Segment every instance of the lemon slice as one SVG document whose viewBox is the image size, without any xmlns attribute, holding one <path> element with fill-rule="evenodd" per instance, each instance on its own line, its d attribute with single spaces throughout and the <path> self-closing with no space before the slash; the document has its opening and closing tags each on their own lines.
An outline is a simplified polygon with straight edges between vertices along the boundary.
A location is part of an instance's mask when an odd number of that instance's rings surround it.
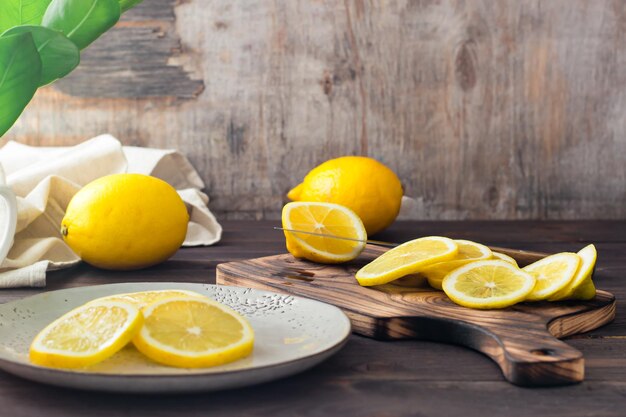
<svg viewBox="0 0 626 417">
<path fill-rule="evenodd" d="M 597 252 L 594 245 L 590 244 L 577 253 L 581 260 L 580 264 L 573 279 L 562 289 L 557 292 L 549 298 L 550 301 L 563 300 L 572 298 L 581 299 L 592 299 L 595 295 L 595 287 L 591 281 L 593 272 L 597 261 Z M 577 296 L 582 298 L 573 297 L 577 290 L 580 290 Z"/>
<path fill-rule="evenodd" d="M 518 267 L 518 264 L 516 260 L 510 256 L 502 253 L 496 252 L 492 252 L 493 258 L 494 259 L 499 259 L 508 262 L 517 267 Z"/>
<path fill-rule="evenodd" d="M 492 258 L 492 252 L 487 246 L 474 242 L 466 240 L 457 240 L 453 241 L 458 245 L 458 254 L 451 260 L 430 265 L 418 270 L 422 276 L 426 277 L 430 285 L 434 288 L 441 290 L 442 288 L 441 284 L 445 276 L 456 268 L 477 260 L 486 260 Z"/>
<path fill-rule="evenodd" d="M 30 347 L 30 359 L 33 363 L 44 366 L 66 368 L 79 368 L 95 364 L 111 356 L 125 346 L 135 335 L 139 330 L 143 322 L 143 318 L 138 308 L 128 303 L 111 301 L 101 301 L 86 304 L 67 313 L 44 328 L 35 338 Z"/>
<path fill-rule="evenodd" d="M 109 301 L 115 301 L 126 302 L 135 305 L 137 308 L 142 309 L 155 302 L 174 297 L 205 297 L 202 295 L 193 291 L 173 289 L 175 290 L 160 290 L 146 291 L 130 293 L 118 294 L 97 299 L 91 302 L 99 302 L 104 300 Z"/>
<path fill-rule="evenodd" d="M 365 286 L 379 285 L 387 283 L 407 275 L 415 273 L 425 266 L 454 258 L 458 252 L 458 245 L 449 238 L 434 236 L 417 239 L 407 242 L 388 251 L 360 269 L 356 274 L 356 278 L 360 285 Z"/>
<path fill-rule="evenodd" d="M 582 259 L 575 253 L 564 252 L 548 256 L 538 261 L 524 267 L 523 270 L 531 274 L 536 278 L 537 282 L 534 289 L 527 297 L 527 301 L 535 301 L 544 300 L 566 287 L 573 278 L 577 271 Z"/>
<path fill-rule="evenodd" d="M 284 206 L 282 214 L 282 224 L 284 229 L 293 229 L 313 233 L 319 233 L 347 238 L 356 240 L 345 240 L 285 231 L 286 242 L 288 251 L 296 257 L 303 258 L 322 263 L 338 263 L 353 260 L 360 254 L 365 247 L 365 242 L 367 235 L 361 219 L 351 210 L 339 204 L 307 202 L 291 202 Z"/>
<path fill-rule="evenodd" d="M 144 325 L 132 341 L 139 351 L 156 362 L 171 366 L 192 368 L 216 366 L 234 361 L 249 355 L 253 351 L 254 333 L 247 320 L 230 308 L 208 298 L 186 297 L 176 297 L 155 302 L 144 309 L 143 314 L 145 318 Z"/>
<path fill-rule="evenodd" d="M 535 278 L 530 274 L 517 268 L 506 261 L 498 260 L 485 260 L 470 263 L 454 270 L 444 278 L 442 285 L 444 292 L 454 302 L 462 306 L 479 309 L 489 309 L 504 308 L 515 304 L 525 299 L 535 285 Z"/>
<path fill-rule="evenodd" d="M 596 288 L 590 276 L 589 278 L 584 281 L 582 285 L 577 288 L 569 299 L 578 300 L 588 300 L 593 299 L 596 295 Z"/>
</svg>

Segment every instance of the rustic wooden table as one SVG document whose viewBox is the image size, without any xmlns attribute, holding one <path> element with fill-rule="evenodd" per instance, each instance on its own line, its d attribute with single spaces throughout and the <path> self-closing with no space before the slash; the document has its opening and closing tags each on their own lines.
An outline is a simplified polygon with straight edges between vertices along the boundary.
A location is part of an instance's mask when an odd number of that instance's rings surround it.
<svg viewBox="0 0 626 417">
<path fill-rule="evenodd" d="M 600 255 L 595 279 L 598 287 L 612 292 L 618 297 L 617 316 L 613 323 L 589 333 L 569 339 L 569 343 L 584 353 L 586 360 L 586 381 L 576 386 L 534 389 L 520 388 L 505 382 L 498 369 L 488 358 L 468 349 L 424 341 L 379 342 L 354 335 L 340 353 L 314 369 L 286 379 L 244 389 L 195 395 L 159 396 L 120 395 L 75 391 L 47 386 L 23 380 L 5 373 L 0 373 L 0 415 L 5 416 L 173 416 L 327 416 L 331 415 L 360 416 L 453 416 L 462 414 L 466 416 L 625 416 L 626 410 L 626 307 L 620 302 L 626 294 L 626 221 L 526 222 L 400 222 L 378 235 L 379 239 L 399 242 L 423 235 L 439 234 L 457 238 L 474 239 L 486 244 L 547 252 L 576 251 L 589 242 L 596 244 Z M 224 222 L 225 233 L 221 242 L 213 247 L 183 249 L 171 260 L 159 266 L 137 272 L 106 272 L 83 265 L 49 275 L 46 291 L 71 287 L 119 282 L 167 281 L 214 283 L 215 266 L 221 262 L 282 253 L 285 249 L 282 235 L 272 230 L 273 222 Z M 0 291 L 0 303 L 45 291 L 41 289 L 16 289 Z"/>
</svg>

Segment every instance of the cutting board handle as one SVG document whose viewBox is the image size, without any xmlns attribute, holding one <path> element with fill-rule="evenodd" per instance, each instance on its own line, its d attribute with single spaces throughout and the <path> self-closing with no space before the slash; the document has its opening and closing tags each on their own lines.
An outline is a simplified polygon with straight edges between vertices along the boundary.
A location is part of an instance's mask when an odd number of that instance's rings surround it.
<svg viewBox="0 0 626 417">
<path fill-rule="evenodd" d="M 483 324 L 479 327 L 474 327 L 477 332 L 483 332 L 482 343 L 478 349 L 490 357 L 498 364 L 507 380 L 517 385 L 526 386 L 557 385 L 579 383 L 584 379 L 584 360 L 581 352 L 558 339 L 549 333 L 545 325 L 538 323 L 532 327 L 525 323 L 524 331 L 520 333 L 517 327 L 504 328 L 500 325 L 492 326 Z"/>
<path fill-rule="evenodd" d="M 469 314 L 465 320 L 457 318 L 453 320 L 429 317 L 405 317 L 391 320 L 386 330 L 389 338 L 416 338 L 456 344 L 472 348 L 486 355 L 498 364 L 505 378 L 511 383 L 522 386 L 547 386 L 572 384 L 581 382 L 584 378 L 584 360 L 581 352 L 558 339 L 549 332 L 544 322 L 528 317 L 526 321 L 520 320 L 501 320 L 496 322 L 483 319 L 477 311 L 475 314 Z M 525 316 L 523 312 L 518 311 L 516 315 Z"/>
</svg>

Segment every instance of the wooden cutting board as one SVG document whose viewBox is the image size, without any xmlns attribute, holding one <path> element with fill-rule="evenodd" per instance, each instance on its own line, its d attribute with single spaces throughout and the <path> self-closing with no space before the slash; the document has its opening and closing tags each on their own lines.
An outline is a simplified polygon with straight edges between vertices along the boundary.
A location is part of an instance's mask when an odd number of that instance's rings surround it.
<svg viewBox="0 0 626 417">
<path fill-rule="evenodd" d="M 615 297 L 608 292 L 598 291 L 596 298 L 585 302 L 580 301 L 525 303 L 501 310 L 477 310 L 465 308 L 452 303 L 443 292 L 425 288 L 410 288 L 389 284 L 377 287 L 360 287 L 353 276 L 359 268 L 379 255 L 387 249 L 369 245 L 361 256 L 352 263 L 340 265 L 323 265 L 296 259 L 288 254 L 221 264 L 217 266 L 217 283 L 222 284 L 257 288 L 307 297 L 332 304 L 342 309 L 350 318 L 355 333 L 378 339 L 417 339 L 453 343 L 477 350 L 492 358 L 500 367 L 506 379 L 514 384 L 528 386 L 561 385 L 580 382 L 584 377 L 584 359 L 582 353 L 558 339 L 567 336 L 592 330 L 613 320 L 615 313 Z M 523 265 L 545 256 L 544 254 L 498 248 L 491 248 L 510 255 Z"/>
</svg>

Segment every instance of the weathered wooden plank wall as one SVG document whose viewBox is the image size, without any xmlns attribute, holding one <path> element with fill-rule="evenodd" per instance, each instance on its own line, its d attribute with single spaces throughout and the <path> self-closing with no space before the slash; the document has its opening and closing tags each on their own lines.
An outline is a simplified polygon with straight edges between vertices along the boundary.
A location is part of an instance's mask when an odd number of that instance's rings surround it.
<svg viewBox="0 0 626 417">
<path fill-rule="evenodd" d="M 502 218 L 626 218 L 626 2 L 622 0 L 458 0 L 186 0 L 147 0 L 83 54 L 81 68 L 60 83 L 40 91 L 18 125 L 5 137 L 32 144 L 73 144 L 99 133 L 110 132 L 128 144 L 178 148 L 187 154 L 204 178 L 213 200 L 212 208 L 227 218 L 277 217 L 286 191 L 298 182 L 311 167 L 329 158 L 346 154 L 368 154 L 390 165 L 402 178 L 407 194 L 418 198 L 411 217 L 429 219 Z"/>
</svg>

